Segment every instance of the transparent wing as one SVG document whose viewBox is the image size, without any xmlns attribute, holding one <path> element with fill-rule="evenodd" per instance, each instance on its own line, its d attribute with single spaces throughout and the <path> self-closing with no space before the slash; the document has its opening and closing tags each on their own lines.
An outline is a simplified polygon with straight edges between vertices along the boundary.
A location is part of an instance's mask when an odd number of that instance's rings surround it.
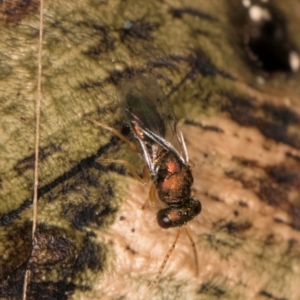
<svg viewBox="0 0 300 300">
<path fill-rule="evenodd" d="M 170 105 L 168 100 L 154 79 L 143 76 L 136 76 L 122 82 L 119 91 L 118 99 L 120 99 L 128 121 L 131 125 L 136 136 L 142 142 L 155 143 L 166 149 L 174 152 L 178 154 L 179 158 L 186 162 L 188 160 L 184 141 L 181 132 L 176 129 L 177 120 Z"/>
</svg>

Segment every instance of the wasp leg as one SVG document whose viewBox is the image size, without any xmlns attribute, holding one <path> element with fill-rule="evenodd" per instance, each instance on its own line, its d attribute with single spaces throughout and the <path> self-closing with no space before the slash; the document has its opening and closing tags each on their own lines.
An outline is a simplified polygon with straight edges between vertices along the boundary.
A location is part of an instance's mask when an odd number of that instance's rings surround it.
<svg viewBox="0 0 300 300">
<path fill-rule="evenodd" d="M 189 162 L 189 158 L 188 153 L 186 147 L 185 141 L 181 130 L 178 129 L 178 127 L 180 127 L 185 123 L 185 119 L 179 119 L 175 125 L 175 129 L 177 133 L 178 140 L 182 147 L 183 153 L 182 152 L 185 162 L 187 163 Z"/>
<path fill-rule="evenodd" d="M 123 165 L 128 170 L 131 175 L 141 183 L 144 185 L 147 185 L 149 181 L 149 177 L 148 179 L 146 175 L 146 178 L 142 177 L 136 172 L 134 168 L 128 161 L 115 159 L 107 159 L 100 158 L 96 159 L 97 162 L 106 163 L 114 163 Z"/>
<path fill-rule="evenodd" d="M 189 162 L 189 158 L 185 142 L 183 135 L 181 131 L 178 131 L 177 135 L 180 143 L 182 147 L 184 159 L 187 164 Z"/>
<path fill-rule="evenodd" d="M 148 289 L 148 292 L 152 290 L 157 284 L 161 276 L 165 266 L 173 251 L 175 247 L 177 242 L 180 235 L 181 229 L 181 227 L 179 227 L 179 229 L 175 239 L 171 247 L 168 251 L 160 268 L 156 276 L 152 282 L 151 283 Z"/>
<path fill-rule="evenodd" d="M 133 143 L 117 130 L 100 122 L 95 120 L 95 119 L 89 117 L 85 117 L 85 119 L 89 121 L 102 128 L 111 132 L 118 137 L 123 141 L 130 147 L 133 152 L 140 152 L 137 146 Z"/>
<path fill-rule="evenodd" d="M 196 277 L 198 277 L 198 271 L 199 273 L 198 266 L 198 257 L 195 243 L 186 225 L 184 225 L 184 228 L 190 241 L 193 248 L 194 254 L 195 263 L 196 271 Z"/>
<path fill-rule="evenodd" d="M 195 167 L 195 163 L 191 160 L 190 159 L 188 163 L 191 168 L 194 168 Z"/>
<path fill-rule="evenodd" d="M 156 201 L 157 201 L 156 188 L 154 183 L 152 183 L 152 184 L 149 191 L 149 202 L 151 207 L 155 207 Z"/>
<path fill-rule="evenodd" d="M 149 169 L 148 169 L 147 165 L 144 165 L 143 170 L 143 177 L 145 182 L 148 183 L 149 183 L 151 178 L 150 177 Z"/>
<path fill-rule="evenodd" d="M 142 209 L 145 209 L 145 207 L 148 201 L 149 201 L 150 205 L 152 208 L 156 206 L 155 205 L 157 200 L 156 192 L 156 188 L 153 182 L 151 186 L 151 188 L 150 186 L 148 197 L 142 207 Z M 150 178 L 149 179 L 150 181 Z"/>
</svg>

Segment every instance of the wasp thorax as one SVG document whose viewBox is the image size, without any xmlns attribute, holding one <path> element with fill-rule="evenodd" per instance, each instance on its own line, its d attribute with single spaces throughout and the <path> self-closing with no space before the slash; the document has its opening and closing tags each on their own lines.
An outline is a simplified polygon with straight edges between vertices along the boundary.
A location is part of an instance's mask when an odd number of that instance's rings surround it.
<svg viewBox="0 0 300 300">
<path fill-rule="evenodd" d="M 175 156 L 171 153 L 166 153 L 164 157 L 159 162 L 159 167 L 158 171 L 156 175 L 156 184 L 159 198 L 164 202 L 170 205 L 177 206 L 181 204 L 184 200 L 189 198 L 191 193 L 191 186 L 193 182 L 192 174 L 189 166 L 183 163 Z"/>
</svg>

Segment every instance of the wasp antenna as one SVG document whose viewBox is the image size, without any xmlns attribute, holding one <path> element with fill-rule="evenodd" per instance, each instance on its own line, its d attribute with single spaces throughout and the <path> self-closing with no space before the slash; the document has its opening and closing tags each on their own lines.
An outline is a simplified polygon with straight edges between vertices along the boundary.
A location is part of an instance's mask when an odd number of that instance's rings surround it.
<svg viewBox="0 0 300 300">
<path fill-rule="evenodd" d="M 173 251 L 180 235 L 181 229 L 181 227 L 179 227 L 179 229 L 175 239 L 171 247 L 168 251 L 160 268 L 156 276 L 149 286 L 148 291 L 149 292 L 156 286 L 160 278 L 165 266 Z"/>
<path fill-rule="evenodd" d="M 186 224 L 185 223 L 184 228 L 190 241 L 193 248 L 194 254 L 195 263 L 196 267 L 196 277 L 198 277 L 198 271 L 199 273 L 198 266 L 198 257 L 195 243 L 193 239 L 189 230 L 188 229 Z"/>
</svg>

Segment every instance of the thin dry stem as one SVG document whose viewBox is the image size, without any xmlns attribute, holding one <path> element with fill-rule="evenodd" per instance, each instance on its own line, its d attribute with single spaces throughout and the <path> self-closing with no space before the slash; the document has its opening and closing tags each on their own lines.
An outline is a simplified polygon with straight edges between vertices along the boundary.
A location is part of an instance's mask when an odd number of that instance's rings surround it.
<svg viewBox="0 0 300 300">
<path fill-rule="evenodd" d="M 40 133 L 40 122 L 41 100 L 42 96 L 41 89 L 42 64 L 42 52 L 43 30 L 43 0 L 40 0 L 40 13 L 39 36 L 38 60 L 38 74 L 37 87 L 36 110 L 36 124 L 35 147 L 35 157 L 34 180 L 34 184 L 33 207 L 33 212 L 32 235 L 32 247 L 35 242 L 35 237 L 37 221 L 37 198 L 38 200 L 39 169 L 38 165 L 39 161 L 39 155 Z M 27 291 L 28 281 L 30 277 L 30 270 L 26 269 L 24 278 L 23 291 L 23 300 L 26 300 L 27 296 Z"/>
</svg>

